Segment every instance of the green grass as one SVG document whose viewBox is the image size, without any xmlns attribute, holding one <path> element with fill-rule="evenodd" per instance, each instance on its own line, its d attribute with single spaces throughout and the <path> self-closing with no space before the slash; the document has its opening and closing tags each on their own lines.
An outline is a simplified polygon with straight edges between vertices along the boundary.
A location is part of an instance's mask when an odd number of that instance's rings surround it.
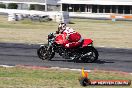
<svg viewBox="0 0 132 88">
<path fill-rule="evenodd" d="M 69 24 L 67 25 L 73 28 L 77 31 L 81 33 L 84 38 L 90 38 L 94 41 L 94 45 L 100 47 L 107 47 L 124 48 L 132 48 L 132 40 L 131 42 L 132 34 L 132 24 L 131 26 L 132 21 L 119 21 L 113 22 L 110 20 L 100 20 L 82 19 L 71 19 L 71 22 L 74 24 Z M 58 23 L 52 22 L 53 21 L 47 22 L 33 22 L 30 20 L 25 20 L 14 22 L 7 22 L 7 17 L 3 16 L 0 16 L 0 42 L 8 42 L 25 43 L 35 44 L 42 43 L 47 43 L 47 35 L 51 32 L 53 32 L 57 30 Z"/>
<path fill-rule="evenodd" d="M 80 86 L 78 79 L 81 75 L 80 76 L 80 72 L 64 70 L 52 69 L 45 69 L 47 70 L 41 69 L 35 69 L 19 67 L 8 68 L 0 67 L 0 88 L 82 88 L 84 87 Z M 97 71 L 93 71 L 89 73 L 89 78 L 92 80 L 103 79 L 101 80 L 114 79 L 121 79 L 132 80 L 132 75 L 127 74 L 123 74 L 115 72 L 114 74 L 114 72 L 110 73 L 112 72 Z M 92 87 L 93 86 L 89 87 L 86 88 L 131 88 L 132 86 L 123 86 L 125 87 L 117 86 L 96 86 Z"/>
</svg>

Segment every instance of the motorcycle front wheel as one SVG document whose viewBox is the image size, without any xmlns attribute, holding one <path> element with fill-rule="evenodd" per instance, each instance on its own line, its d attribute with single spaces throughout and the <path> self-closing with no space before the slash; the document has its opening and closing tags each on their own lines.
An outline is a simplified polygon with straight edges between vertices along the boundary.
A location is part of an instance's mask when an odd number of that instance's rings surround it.
<svg viewBox="0 0 132 88">
<path fill-rule="evenodd" d="M 85 53 L 82 55 L 81 60 L 86 63 L 90 63 L 95 62 L 98 58 L 99 55 L 97 50 L 93 47 L 89 47 L 85 49 Z"/>
<path fill-rule="evenodd" d="M 37 50 L 37 54 L 40 59 L 45 60 L 50 60 L 54 57 L 55 53 L 51 51 L 53 50 L 50 49 L 49 50 L 47 46 L 42 46 Z"/>
</svg>

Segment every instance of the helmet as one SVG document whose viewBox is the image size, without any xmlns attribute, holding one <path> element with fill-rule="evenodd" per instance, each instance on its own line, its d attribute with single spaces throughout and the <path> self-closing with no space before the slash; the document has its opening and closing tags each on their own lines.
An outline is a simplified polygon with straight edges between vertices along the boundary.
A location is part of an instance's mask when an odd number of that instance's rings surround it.
<svg viewBox="0 0 132 88">
<path fill-rule="evenodd" d="M 60 33 L 64 31 L 66 27 L 66 24 L 64 23 L 60 23 L 58 27 L 58 32 Z"/>
</svg>

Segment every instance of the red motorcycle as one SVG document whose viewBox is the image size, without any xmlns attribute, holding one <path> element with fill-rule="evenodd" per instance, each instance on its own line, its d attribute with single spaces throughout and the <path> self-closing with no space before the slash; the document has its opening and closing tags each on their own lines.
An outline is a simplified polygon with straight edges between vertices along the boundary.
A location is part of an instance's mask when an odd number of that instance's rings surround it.
<svg viewBox="0 0 132 88">
<path fill-rule="evenodd" d="M 80 60 L 86 63 L 88 63 L 95 62 L 98 58 L 99 55 L 97 50 L 93 47 L 93 41 L 90 39 L 83 39 L 81 43 L 75 47 L 69 48 L 65 47 L 64 45 L 60 43 L 61 41 L 58 42 L 57 39 L 58 41 L 59 36 L 61 37 L 60 35 L 58 36 L 57 37 L 55 33 L 50 33 L 48 36 L 48 45 L 41 45 L 39 49 L 37 51 L 38 57 L 43 60 L 52 60 L 50 59 L 54 58 L 56 52 L 57 53 L 61 56 L 66 59 L 70 59 L 74 61 L 74 62 L 78 62 Z"/>
</svg>

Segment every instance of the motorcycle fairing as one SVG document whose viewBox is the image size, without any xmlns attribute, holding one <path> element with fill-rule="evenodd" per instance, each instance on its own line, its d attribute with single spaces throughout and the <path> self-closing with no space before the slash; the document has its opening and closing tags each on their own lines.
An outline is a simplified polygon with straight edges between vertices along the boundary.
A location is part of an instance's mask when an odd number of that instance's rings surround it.
<svg viewBox="0 0 132 88">
<path fill-rule="evenodd" d="M 66 39 L 66 34 L 58 34 L 60 35 L 56 36 L 55 40 L 56 44 L 58 44 L 62 45 L 66 48 L 74 48 L 80 45 L 82 43 L 80 42 L 71 42 L 67 40 Z"/>
<path fill-rule="evenodd" d="M 57 35 L 59 36 L 56 36 L 55 41 L 57 44 L 61 44 L 62 45 L 64 43 L 65 39 L 65 35 L 61 34 Z"/>
<path fill-rule="evenodd" d="M 92 44 L 93 41 L 90 39 L 84 39 L 83 42 L 82 47 L 85 47 L 91 44 Z"/>
<path fill-rule="evenodd" d="M 56 43 L 62 45 L 66 48 L 73 48 L 78 46 L 82 43 L 78 42 L 73 43 L 75 42 L 69 43 L 66 39 L 66 35 L 62 34 L 59 34 L 61 35 L 56 36 L 55 41 Z M 82 45 L 82 47 L 86 47 L 87 46 L 93 42 L 91 39 L 84 39 Z M 66 46 L 66 44 L 69 44 L 69 47 Z"/>
</svg>

